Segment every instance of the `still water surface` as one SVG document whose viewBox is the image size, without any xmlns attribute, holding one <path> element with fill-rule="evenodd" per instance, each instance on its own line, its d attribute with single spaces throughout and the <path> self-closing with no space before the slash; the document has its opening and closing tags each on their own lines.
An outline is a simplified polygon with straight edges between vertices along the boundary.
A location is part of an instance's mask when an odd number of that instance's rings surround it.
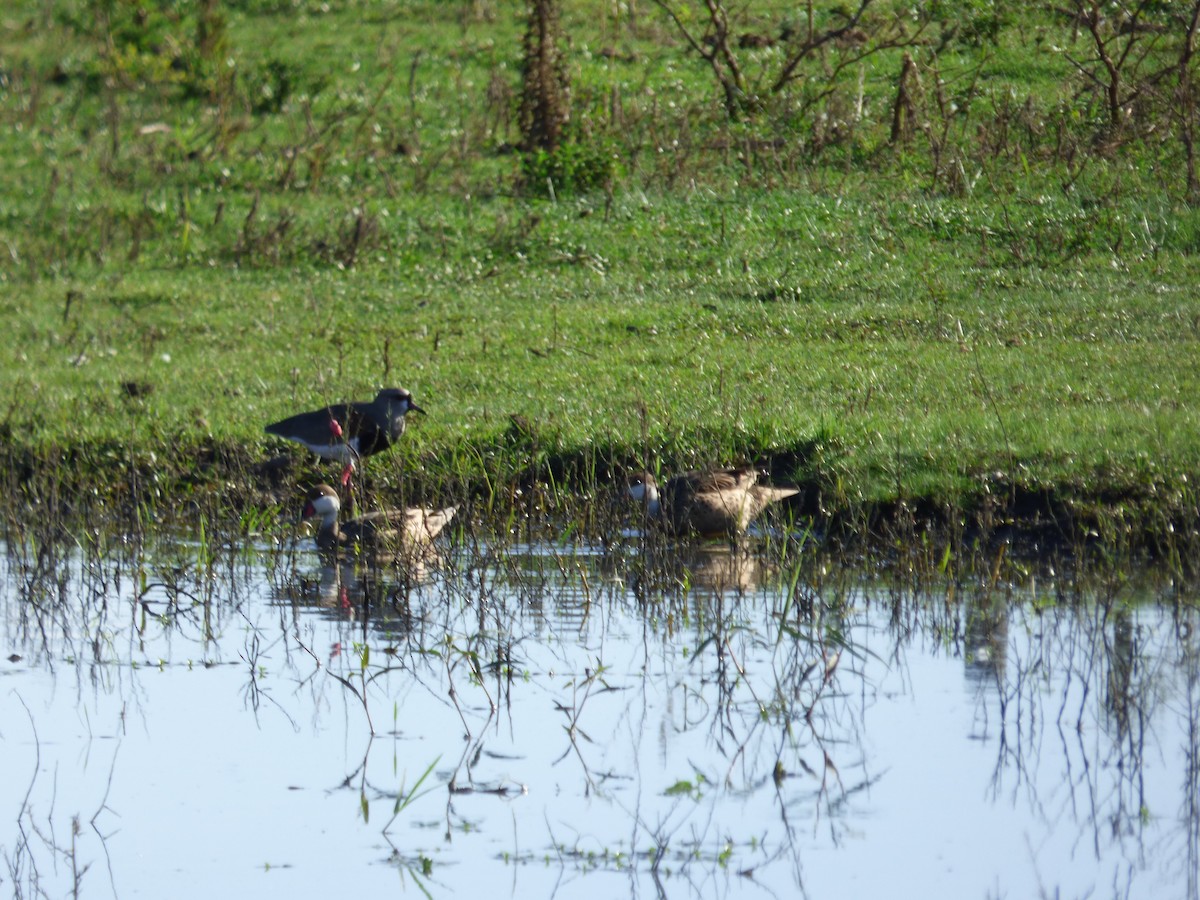
<svg viewBox="0 0 1200 900">
<path fill-rule="evenodd" d="M 42 558 L 28 545 L 4 547 L 0 577 L 0 892 L 19 897 L 333 896 L 692 897 L 1199 897 L 1200 644 L 1195 600 L 1123 584 L 1082 600 L 1051 580 L 913 588 L 847 571 L 801 573 L 713 550 L 650 566 L 633 540 L 626 547 L 457 545 L 418 579 L 324 567 L 306 545 L 229 547 L 220 553 L 183 544 Z"/>
</svg>

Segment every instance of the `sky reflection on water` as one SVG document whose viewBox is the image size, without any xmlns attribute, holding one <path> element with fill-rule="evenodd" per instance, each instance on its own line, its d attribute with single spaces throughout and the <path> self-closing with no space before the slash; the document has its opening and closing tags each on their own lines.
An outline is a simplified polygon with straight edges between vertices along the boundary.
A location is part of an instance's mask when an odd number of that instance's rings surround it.
<svg viewBox="0 0 1200 900">
<path fill-rule="evenodd" d="M 1057 586 L 1029 583 L 1005 591 L 965 586 L 922 595 L 855 574 L 794 585 L 790 573 L 716 553 L 650 568 L 632 546 L 611 552 L 576 547 L 460 548 L 422 580 L 361 582 L 362 571 L 326 569 L 307 551 L 231 551 L 206 574 L 186 548 L 119 562 L 72 557 L 49 570 L 26 548 L 8 549 L 0 563 L 0 655 L 0 699 L 0 889 L 20 897 L 68 895 L 76 881 L 88 897 L 326 896 L 336 891 L 536 897 L 577 896 L 1197 897 L 1198 657 L 1195 608 L 1141 600 L 1125 585 L 1115 603 L 1046 604 Z M 417 798 L 394 815 L 397 803 L 432 766 Z"/>
</svg>

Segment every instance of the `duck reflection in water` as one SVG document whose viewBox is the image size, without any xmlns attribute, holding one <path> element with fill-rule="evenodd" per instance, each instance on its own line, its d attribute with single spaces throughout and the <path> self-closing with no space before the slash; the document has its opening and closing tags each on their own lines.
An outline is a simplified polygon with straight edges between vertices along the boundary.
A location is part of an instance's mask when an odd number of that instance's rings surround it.
<svg viewBox="0 0 1200 900">
<path fill-rule="evenodd" d="M 749 593 L 759 589 L 774 569 L 749 542 L 696 544 L 680 543 L 660 539 L 643 545 L 635 557 L 620 561 L 614 557 L 607 560 L 612 575 L 627 583 L 635 595 L 674 594 L 680 592 L 712 596 L 736 593 Z"/>
<path fill-rule="evenodd" d="M 413 598 L 421 593 L 431 580 L 431 569 L 421 562 L 384 568 L 374 565 L 364 565 L 361 560 L 342 561 L 325 559 L 317 571 L 299 574 L 286 588 L 286 596 L 290 602 L 322 611 L 324 615 L 341 620 L 361 621 L 365 625 L 392 633 L 410 631 L 413 612 Z"/>
</svg>

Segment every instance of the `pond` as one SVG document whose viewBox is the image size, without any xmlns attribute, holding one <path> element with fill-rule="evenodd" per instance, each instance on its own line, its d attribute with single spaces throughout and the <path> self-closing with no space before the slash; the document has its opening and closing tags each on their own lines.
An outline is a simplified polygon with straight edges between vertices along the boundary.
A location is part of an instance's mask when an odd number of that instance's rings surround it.
<svg viewBox="0 0 1200 900">
<path fill-rule="evenodd" d="M 836 565 L 787 542 L 758 541 L 745 548 L 662 544 L 629 532 L 607 546 L 578 541 L 519 543 L 473 536 L 464 526 L 447 538 L 439 559 L 417 566 L 323 565 L 309 539 L 218 541 L 199 535 L 141 543 L 95 535 L 69 550 L 33 540 L 10 539 L 0 561 L 0 886 L 14 896 L 162 897 L 379 895 L 557 897 L 1200 897 L 1200 644 L 1196 598 L 1152 579 L 1110 578 L 1084 588 L 1077 576 L 1010 564 L 980 578 L 902 574 L 877 564 Z"/>
</svg>

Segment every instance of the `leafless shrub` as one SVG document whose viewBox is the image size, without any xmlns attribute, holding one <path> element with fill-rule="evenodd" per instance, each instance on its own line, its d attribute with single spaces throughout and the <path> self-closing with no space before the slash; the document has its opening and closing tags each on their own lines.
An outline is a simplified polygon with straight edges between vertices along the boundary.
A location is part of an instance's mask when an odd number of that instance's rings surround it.
<svg viewBox="0 0 1200 900">
<path fill-rule="evenodd" d="M 512 111 L 514 107 L 515 94 L 511 84 L 501 69 L 493 67 L 489 79 L 485 94 L 484 117 L 485 136 L 498 143 L 507 142 L 513 123 Z"/>
<path fill-rule="evenodd" d="M 339 245 L 336 250 L 335 258 L 343 268 L 353 268 L 360 254 L 377 243 L 379 235 L 379 225 L 377 217 L 367 213 L 361 208 L 356 208 L 352 213 L 350 220 L 341 233 Z"/>
<path fill-rule="evenodd" d="M 1155 0 L 1139 0 L 1133 3 L 1121 2 L 1109 4 L 1093 0 L 1074 0 L 1069 9 L 1074 22 L 1086 32 L 1089 40 L 1090 55 L 1068 53 L 1067 57 L 1084 79 L 1088 88 L 1102 93 L 1109 127 L 1115 135 L 1120 133 L 1130 119 L 1133 104 L 1138 102 L 1149 83 L 1160 79 L 1162 72 L 1146 73 L 1145 68 L 1153 64 L 1154 52 L 1165 36 L 1155 11 L 1163 6 Z"/>
<path fill-rule="evenodd" d="M 1173 83 L 1170 98 L 1171 115 L 1184 150 L 1186 181 L 1185 191 L 1188 202 L 1193 205 L 1200 204 L 1200 177 L 1197 173 L 1196 131 L 1200 117 L 1196 102 L 1200 99 L 1196 82 L 1196 46 L 1200 28 L 1200 0 L 1193 0 L 1192 5 L 1174 19 L 1177 44 L 1175 54 Z"/>
<path fill-rule="evenodd" d="M 282 247 L 291 230 L 295 217 L 288 209 L 278 213 L 273 220 L 264 224 L 259 222 L 259 212 L 260 196 L 257 192 L 245 217 L 239 237 L 232 251 L 233 257 L 238 264 L 251 263 L 257 260 L 279 261 L 282 257 Z"/>
<path fill-rule="evenodd" d="M 920 22 L 912 29 L 901 13 L 874 15 L 873 0 L 861 0 L 854 10 L 837 9 L 830 23 L 819 28 L 812 4 L 807 6 L 803 22 L 782 27 L 777 37 L 756 32 L 743 22 L 744 10 L 734 15 L 720 0 L 704 0 L 703 5 L 671 0 L 656 0 L 656 4 L 668 17 L 690 48 L 707 63 L 722 93 L 725 112 L 731 122 L 753 117 L 763 111 L 769 97 L 782 97 L 800 86 L 798 100 L 802 116 L 811 115 L 812 110 L 844 89 L 845 73 L 857 71 L 860 63 L 881 51 L 913 46 L 919 42 L 928 22 Z M 757 79 L 747 75 L 746 56 L 769 44 L 784 48 L 778 64 L 762 70 Z M 861 108 L 861 103 L 850 101 L 851 108 Z"/>
</svg>

